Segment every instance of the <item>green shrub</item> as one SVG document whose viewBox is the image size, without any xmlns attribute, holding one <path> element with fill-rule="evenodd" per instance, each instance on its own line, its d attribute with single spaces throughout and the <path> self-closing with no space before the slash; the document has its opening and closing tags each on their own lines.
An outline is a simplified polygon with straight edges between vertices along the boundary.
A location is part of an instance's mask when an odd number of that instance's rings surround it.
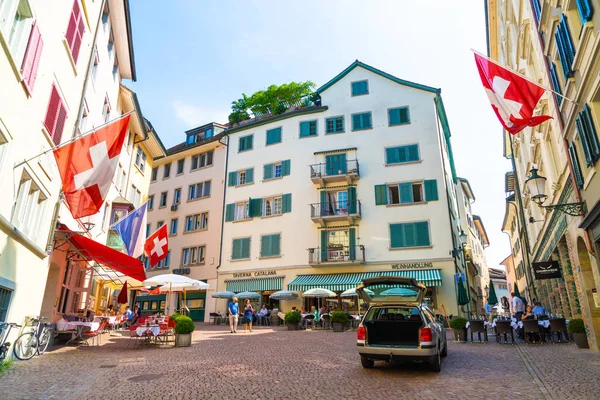
<svg viewBox="0 0 600 400">
<path fill-rule="evenodd" d="M 285 323 L 291 325 L 300 323 L 300 322 L 302 318 L 301 313 L 298 311 L 289 311 L 285 313 Z"/>
<path fill-rule="evenodd" d="M 345 312 L 341 311 L 332 311 L 330 315 L 332 324 L 333 323 L 340 323 L 345 324 L 349 321 L 348 316 Z"/>
<path fill-rule="evenodd" d="M 186 316 L 181 316 L 176 320 L 175 333 L 180 334 L 188 334 L 193 332 L 195 328 L 194 321 L 193 323 L 192 319 Z"/>
<path fill-rule="evenodd" d="M 567 327 L 569 332 L 572 333 L 586 333 L 585 326 L 585 325 L 582 319 L 573 319 L 571 320 L 570 320 Z"/>
<path fill-rule="evenodd" d="M 450 322 L 450 326 L 452 329 L 461 330 L 466 328 L 467 319 L 460 317 L 454 317 Z"/>
<path fill-rule="evenodd" d="M 170 318 L 172 321 L 177 322 L 178 319 L 184 316 L 182 315 L 181 314 L 176 312 L 177 313 L 172 314 L 170 317 Z"/>
</svg>

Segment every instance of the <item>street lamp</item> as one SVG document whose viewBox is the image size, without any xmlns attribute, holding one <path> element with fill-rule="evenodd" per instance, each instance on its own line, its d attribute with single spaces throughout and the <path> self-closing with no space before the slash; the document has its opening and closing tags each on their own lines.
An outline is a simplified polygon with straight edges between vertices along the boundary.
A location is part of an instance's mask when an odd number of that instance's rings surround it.
<svg viewBox="0 0 600 400">
<path fill-rule="evenodd" d="M 486 294 L 486 298 L 488 298 L 489 294 L 489 290 L 490 290 L 488 286 L 486 285 L 484 289 Z"/>
<path fill-rule="evenodd" d="M 530 194 L 531 200 L 539 206 L 548 210 L 553 210 L 555 209 L 572 216 L 581 216 L 585 215 L 587 211 L 585 202 L 569 203 L 550 205 L 544 206 L 543 203 L 547 200 L 548 196 L 545 194 L 546 178 L 538 174 L 537 168 L 532 168 L 530 171 L 530 175 L 525 182 Z"/>
<path fill-rule="evenodd" d="M 465 252 L 464 251 L 463 249 L 466 244 L 467 240 L 467 236 L 461 228 L 461 233 L 459 234 L 460 244 L 461 242 L 461 247 L 457 248 L 452 250 L 451 253 L 453 257 L 457 257 L 461 252 Z"/>
</svg>

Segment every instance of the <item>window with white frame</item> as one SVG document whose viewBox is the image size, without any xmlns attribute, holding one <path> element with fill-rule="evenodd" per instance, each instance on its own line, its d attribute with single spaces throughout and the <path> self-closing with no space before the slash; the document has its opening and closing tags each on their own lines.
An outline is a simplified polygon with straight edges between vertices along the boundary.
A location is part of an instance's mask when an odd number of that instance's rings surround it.
<svg viewBox="0 0 600 400">
<path fill-rule="evenodd" d="M 80 122 L 78 129 L 80 134 L 86 133 L 89 110 L 87 103 L 88 102 L 84 99 L 82 114 Z"/>
<path fill-rule="evenodd" d="M 167 203 L 167 197 L 168 191 L 167 193 L 166 191 L 161 193 L 159 207 L 160 208 L 166 207 Z"/>
<path fill-rule="evenodd" d="M 154 206 L 154 195 L 149 195 L 148 198 L 147 204 L 147 208 L 149 211 L 153 210 Z"/>
<path fill-rule="evenodd" d="M 0 29 L 7 43 L 15 63 L 20 67 L 24 57 L 29 37 L 34 20 L 33 13 L 28 0 L 4 0 L 0 7 Z"/>
<path fill-rule="evenodd" d="M 173 204 L 180 204 L 181 200 L 181 188 L 177 188 L 176 190 L 175 188 L 174 195 Z"/>
<path fill-rule="evenodd" d="M 192 232 L 207 229 L 208 227 L 208 212 L 201 213 L 189 216 L 186 216 L 185 232 Z"/>
<path fill-rule="evenodd" d="M 147 158 L 147 156 L 141 146 L 137 145 L 136 148 L 135 165 L 139 168 L 142 173 L 144 173 L 144 169 L 146 164 Z"/>
<path fill-rule="evenodd" d="M 182 255 L 181 264 L 182 266 L 203 264 L 205 261 L 205 246 L 194 246 L 196 247 L 182 248 Z"/>
<path fill-rule="evenodd" d="M 200 182 L 195 184 L 189 185 L 188 190 L 188 201 L 209 197 L 211 188 L 211 181 L 207 181 L 205 182 Z"/>
<path fill-rule="evenodd" d="M 234 221 L 244 220 L 249 219 L 249 202 L 245 201 L 247 202 L 244 202 L 236 203 L 235 206 Z"/>
<path fill-rule="evenodd" d="M 280 215 L 282 214 L 282 200 L 281 196 L 276 196 L 278 197 L 263 198 L 263 216 L 267 216 Z"/>
<path fill-rule="evenodd" d="M 177 234 L 178 226 L 178 218 L 173 218 L 172 220 L 171 218 L 169 233 L 171 235 L 175 235 Z"/>
<path fill-rule="evenodd" d="M 32 241 L 37 242 L 41 233 L 47 205 L 48 198 L 41 188 L 31 177 L 26 171 L 23 171 L 20 182 L 16 201 L 12 219 L 12 224 L 23 234 L 31 239 Z"/>
<path fill-rule="evenodd" d="M 158 168 L 159 167 L 153 167 L 152 169 L 151 178 L 151 182 L 155 182 L 157 180 Z"/>
<path fill-rule="evenodd" d="M 103 109 L 102 113 L 104 122 L 107 123 L 108 123 L 110 118 L 111 108 L 109 100 L 108 95 L 106 95 L 104 100 Z"/>
<path fill-rule="evenodd" d="M 0 126 L 0 170 L 1 170 L 4 158 L 8 151 L 9 144 L 8 141 L 7 136 L 5 136 Z"/>
<path fill-rule="evenodd" d="M 98 52 L 97 45 L 94 46 L 93 54 L 93 58 L 92 75 L 93 81 L 96 82 L 97 76 L 98 67 L 99 63 L 99 56 Z"/>
<path fill-rule="evenodd" d="M 208 152 L 192 156 L 191 161 L 191 166 L 190 170 L 193 171 L 197 169 L 212 165 L 213 163 L 213 150 Z"/>
<path fill-rule="evenodd" d="M 246 182 L 246 171 L 244 170 L 240 171 L 238 171 L 237 176 L 237 185 L 244 185 Z"/>
<path fill-rule="evenodd" d="M 423 182 L 411 182 L 413 183 L 408 183 L 388 185 L 388 197 L 389 201 L 388 204 L 420 203 L 425 201 L 424 197 L 423 188 Z"/>
</svg>

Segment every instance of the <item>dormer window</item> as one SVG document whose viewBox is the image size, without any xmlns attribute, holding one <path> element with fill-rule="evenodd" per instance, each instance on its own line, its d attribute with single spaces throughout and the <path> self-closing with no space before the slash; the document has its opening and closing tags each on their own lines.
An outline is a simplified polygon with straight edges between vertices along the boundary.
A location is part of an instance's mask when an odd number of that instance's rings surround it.
<svg viewBox="0 0 600 400">
<path fill-rule="evenodd" d="M 368 80 L 361 80 L 363 81 L 359 81 L 353 82 L 351 84 L 351 95 L 354 96 L 366 95 L 369 94 Z"/>
</svg>

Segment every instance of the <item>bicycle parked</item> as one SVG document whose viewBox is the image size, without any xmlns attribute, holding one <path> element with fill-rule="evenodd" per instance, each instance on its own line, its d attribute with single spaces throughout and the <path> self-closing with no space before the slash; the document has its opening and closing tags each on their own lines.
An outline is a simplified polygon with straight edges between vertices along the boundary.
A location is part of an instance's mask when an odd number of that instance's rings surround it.
<svg viewBox="0 0 600 400">
<path fill-rule="evenodd" d="M 42 317 L 37 317 L 33 318 L 27 318 L 29 323 L 26 323 L 26 328 L 31 330 L 22 334 L 21 334 L 16 341 L 13 349 L 14 355 L 20 360 L 30 360 L 37 352 L 40 356 L 45 352 L 50 342 L 51 336 L 50 328 L 51 324 L 47 322 L 42 322 L 46 319 Z"/>
<path fill-rule="evenodd" d="M 0 322 L 0 363 L 2 363 L 6 357 L 9 351 L 11 343 L 7 342 L 10 332 L 13 328 L 19 328 L 22 326 L 15 324 L 17 323 L 12 323 Z"/>
</svg>

